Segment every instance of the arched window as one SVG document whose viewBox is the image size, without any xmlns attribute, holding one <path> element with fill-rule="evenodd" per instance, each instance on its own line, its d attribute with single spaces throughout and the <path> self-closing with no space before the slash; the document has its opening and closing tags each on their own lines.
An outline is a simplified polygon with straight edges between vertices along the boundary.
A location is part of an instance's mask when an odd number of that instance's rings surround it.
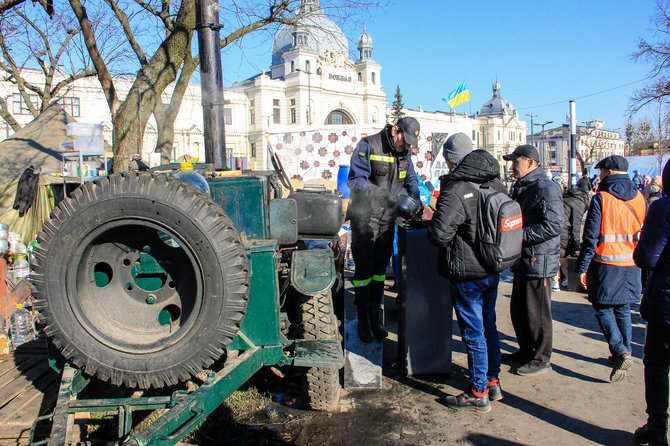
<svg viewBox="0 0 670 446">
<path fill-rule="evenodd" d="M 293 61 L 291 61 L 291 73 L 295 71 L 295 62 Z"/>
<path fill-rule="evenodd" d="M 353 124 L 353 121 L 349 115 L 345 111 L 341 110 L 333 110 L 327 117 L 325 121 L 325 125 L 349 125 Z"/>
<path fill-rule="evenodd" d="M 376 73 L 374 72 L 372 72 L 371 77 L 371 82 L 374 84 L 376 81 Z"/>
<path fill-rule="evenodd" d="M 362 81 L 362 73 L 360 72 L 358 72 L 358 81 Z"/>
<path fill-rule="evenodd" d="M 308 74 L 310 71 L 311 64 L 309 60 L 308 59 L 305 63 L 305 69 Z"/>
</svg>

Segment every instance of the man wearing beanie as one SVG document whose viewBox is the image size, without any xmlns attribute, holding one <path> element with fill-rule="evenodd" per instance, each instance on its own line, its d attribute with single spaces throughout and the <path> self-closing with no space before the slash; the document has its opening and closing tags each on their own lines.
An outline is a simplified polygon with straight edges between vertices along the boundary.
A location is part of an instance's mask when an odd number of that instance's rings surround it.
<svg viewBox="0 0 670 446">
<path fill-rule="evenodd" d="M 523 221 L 522 255 L 520 261 L 510 269 L 515 274 L 510 304 L 511 319 L 520 349 L 516 353 L 502 355 L 503 359 L 511 361 L 520 361 L 523 365 L 517 369 L 517 374 L 524 376 L 537 375 L 551 370 L 550 359 L 552 351 L 553 330 L 552 326 L 550 278 L 558 272 L 560 251 L 560 236 L 563 224 L 564 213 L 561 187 L 556 183 L 547 177 L 545 170 L 539 165 L 539 153 L 533 145 L 524 144 L 516 147 L 513 153 L 502 156 L 506 160 L 512 162 L 511 170 L 515 181 L 512 187 L 511 196 L 521 206 Z"/>
<path fill-rule="evenodd" d="M 473 145 L 470 139 L 466 134 L 460 132 L 452 135 L 447 139 L 443 145 L 443 155 L 450 170 L 463 158 L 473 150 Z"/>
<path fill-rule="evenodd" d="M 418 182 L 409 151 L 410 147 L 417 145 L 420 128 L 418 122 L 413 117 L 403 117 L 394 125 L 387 124 L 381 132 L 361 139 L 352 154 L 347 184 L 351 192 L 350 202 L 347 212 L 347 219 L 351 219 L 352 237 L 352 252 L 355 264 L 355 273 L 353 281 L 355 289 L 355 299 L 358 312 L 358 336 L 362 342 L 371 343 L 375 337 L 380 342 L 388 334 L 380 319 L 380 307 L 384 294 L 384 285 L 386 268 L 392 255 L 396 216 L 395 203 L 398 196 L 402 193 L 407 194 L 420 204 Z"/>
<path fill-rule="evenodd" d="M 485 150 L 472 151 L 472 143 L 465 133 L 458 133 L 451 136 L 443 146 L 443 155 L 451 172 L 440 178 L 440 194 L 437 200 L 436 209 L 427 232 L 429 240 L 439 247 L 438 270 L 449 279 L 450 291 L 459 326 L 468 356 L 470 376 L 469 389 L 457 396 L 448 396 L 446 402 L 449 407 L 483 413 L 490 411 L 489 400 L 502 400 L 502 393 L 498 380 L 500 369 L 500 343 L 496 323 L 495 309 L 499 279 L 499 273 L 490 274 L 479 261 L 475 251 L 479 196 L 479 188 L 485 186 L 504 193 L 504 186 L 499 178 L 500 168 L 498 161 Z"/>
<path fill-rule="evenodd" d="M 575 271 L 580 274 L 580 282 L 587 290 L 589 300 L 592 304 L 599 324 L 609 346 L 612 368 L 610 375 L 610 382 L 621 381 L 632 364 L 631 355 L 631 341 L 632 333 L 630 305 L 639 301 L 642 289 L 641 284 L 641 270 L 634 264 L 633 253 L 638 241 L 638 236 L 646 215 L 646 202 L 634 183 L 627 174 L 628 162 L 624 157 L 613 155 L 603 159 L 594 166 L 599 170 L 600 181 L 596 195 L 592 198 L 585 222 L 580 254 Z"/>
</svg>

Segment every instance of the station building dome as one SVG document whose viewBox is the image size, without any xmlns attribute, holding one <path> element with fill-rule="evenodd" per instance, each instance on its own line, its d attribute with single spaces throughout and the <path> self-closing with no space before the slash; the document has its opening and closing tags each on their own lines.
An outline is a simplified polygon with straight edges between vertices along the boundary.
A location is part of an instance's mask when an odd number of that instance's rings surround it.
<svg viewBox="0 0 670 446">
<path fill-rule="evenodd" d="M 502 97 L 500 91 L 502 86 L 496 81 L 493 86 L 493 97 L 484 103 L 481 108 L 480 114 L 485 115 L 491 115 L 514 114 L 515 110 L 511 103 Z"/>
<path fill-rule="evenodd" d="M 334 22 L 324 15 L 319 6 L 317 0 L 302 0 L 299 11 L 307 16 L 301 20 L 300 25 L 283 25 L 277 33 L 274 39 L 272 53 L 272 65 L 283 63 L 283 54 L 299 45 L 303 49 L 311 51 L 318 55 L 328 52 L 343 52 L 348 58 L 349 52 L 347 38 L 341 30 Z M 300 34 L 304 40 L 296 43 L 296 34 Z"/>
</svg>

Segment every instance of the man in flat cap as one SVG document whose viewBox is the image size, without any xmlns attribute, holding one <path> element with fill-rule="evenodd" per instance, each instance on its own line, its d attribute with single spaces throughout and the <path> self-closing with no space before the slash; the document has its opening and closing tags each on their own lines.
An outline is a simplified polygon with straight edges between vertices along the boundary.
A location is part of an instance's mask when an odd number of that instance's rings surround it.
<svg viewBox="0 0 670 446">
<path fill-rule="evenodd" d="M 585 223 L 580 253 L 575 271 L 580 274 L 580 283 L 587 289 L 588 297 L 594 308 L 599 325 L 609 345 L 611 367 L 610 382 L 621 381 L 632 364 L 631 355 L 631 325 L 630 304 L 639 302 L 641 293 L 641 271 L 634 263 L 633 252 L 637 244 L 640 231 L 646 215 L 646 201 L 627 174 L 628 162 L 624 157 L 613 155 L 600 160 L 595 167 L 599 172 L 600 181 L 596 195 L 592 198 Z"/>
<path fill-rule="evenodd" d="M 503 359 L 509 361 L 518 361 L 524 364 L 517 369 L 518 374 L 524 376 L 537 375 L 551 370 L 550 360 L 553 334 L 551 308 L 551 288 L 550 279 L 559 271 L 560 239 L 564 215 L 561 186 L 547 177 L 545 170 L 539 164 L 539 153 L 533 145 L 524 144 L 517 147 L 513 153 L 503 156 L 505 160 L 513 162 L 511 168 L 513 176 L 516 180 L 512 187 L 511 196 L 521 206 L 523 221 L 522 257 L 518 264 L 512 267 L 514 279 L 510 305 L 511 318 L 520 349 L 514 353 L 502 355 Z"/>
<path fill-rule="evenodd" d="M 399 194 L 407 194 L 421 204 L 417 177 L 410 156 L 410 148 L 417 145 L 420 128 L 418 121 L 411 117 L 403 117 L 394 125 L 388 124 L 378 133 L 361 139 L 351 157 L 350 168 L 347 184 L 351 191 L 350 202 L 347 212 L 347 219 L 351 219 L 352 237 L 352 253 L 355 264 L 355 273 L 353 281 L 358 315 L 358 334 L 361 341 L 371 343 L 374 337 L 381 342 L 388 334 L 380 319 L 380 307 L 384 294 L 384 285 L 386 268 L 392 254 L 396 215 L 395 203 Z"/>
</svg>

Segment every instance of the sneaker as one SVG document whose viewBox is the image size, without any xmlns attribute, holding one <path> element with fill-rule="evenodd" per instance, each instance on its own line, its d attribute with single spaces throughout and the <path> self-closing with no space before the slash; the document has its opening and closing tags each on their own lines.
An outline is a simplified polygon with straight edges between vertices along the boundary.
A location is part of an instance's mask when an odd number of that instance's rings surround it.
<svg viewBox="0 0 670 446">
<path fill-rule="evenodd" d="M 552 291 L 560 291 L 560 286 L 558 281 L 552 281 L 552 283 L 551 287 Z"/>
<path fill-rule="evenodd" d="M 488 381 L 488 396 L 490 401 L 498 401 L 503 399 L 502 389 L 498 378 Z"/>
<path fill-rule="evenodd" d="M 649 430 L 648 425 L 645 425 L 637 429 L 634 434 L 634 438 L 636 443 L 644 445 L 668 445 L 667 435 L 663 433 L 657 432 L 653 432 Z"/>
<path fill-rule="evenodd" d="M 632 366 L 633 362 L 629 354 L 623 354 L 614 358 L 614 362 L 611 374 L 610 375 L 610 382 L 618 382 L 624 379 L 626 375 L 626 371 Z"/>
<path fill-rule="evenodd" d="M 550 371 L 551 367 L 550 363 L 535 365 L 530 362 L 522 366 L 517 369 L 517 374 L 524 376 L 533 376 L 541 374 Z"/>
<path fill-rule="evenodd" d="M 566 278 L 564 278 L 560 283 L 562 287 L 567 288 L 568 286 L 568 279 Z"/>
<path fill-rule="evenodd" d="M 465 410 L 474 411 L 478 413 L 486 413 L 490 411 L 491 407 L 489 402 L 488 389 L 481 393 L 479 393 L 473 390 L 469 390 L 457 396 L 446 396 L 446 405 L 451 408 L 461 410 Z"/>
<path fill-rule="evenodd" d="M 517 352 L 511 353 L 501 353 L 501 361 L 512 362 L 526 362 L 531 359 L 531 355 L 524 352 L 520 350 L 515 351 Z"/>
</svg>

